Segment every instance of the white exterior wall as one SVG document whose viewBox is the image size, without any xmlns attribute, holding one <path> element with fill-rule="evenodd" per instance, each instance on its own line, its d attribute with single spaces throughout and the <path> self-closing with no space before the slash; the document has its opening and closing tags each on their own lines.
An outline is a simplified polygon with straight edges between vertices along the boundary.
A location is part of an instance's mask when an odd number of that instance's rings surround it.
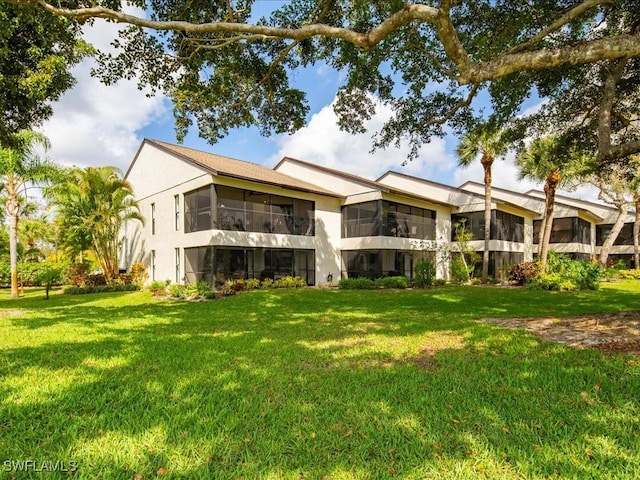
<svg viewBox="0 0 640 480">
<path fill-rule="evenodd" d="M 175 248 L 180 248 L 180 267 L 179 278 L 183 277 L 185 239 L 183 215 L 184 211 L 183 193 L 211 184 L 212 176 L 198 168 L 146 143 L 139 152 L 134 164 L 128 173 L 127 180 L 131 183 L 145 223 L 129 221 L 126 226 L 121 258 L 122 266 L 128 267 L 134 262 L 142 262 L 149 267 L 149 283 L 152 276 L 152 251 L 155 251 L 155 279 L 176 281 Z M 175 229 L 174 195 L 179 195 L 180 205 L 180 221 L 179 230 Z M 151 234 L 151 204 L 155 204 L 156 219 L 155 224 L 155 234 Z"/>
</svg>

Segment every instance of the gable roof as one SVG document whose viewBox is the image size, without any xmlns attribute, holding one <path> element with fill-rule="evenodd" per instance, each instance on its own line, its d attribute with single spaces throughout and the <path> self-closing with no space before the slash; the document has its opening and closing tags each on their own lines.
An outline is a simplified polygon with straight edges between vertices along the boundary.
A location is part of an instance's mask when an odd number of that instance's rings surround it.
<svg viewBox="0 0 640 480">
<path fill-rule="evenodd" d="M 448 185 L 407 174 L 390 170 L 381 176 L 377 181 L 379 181 L 390 175 L 396 175 L 444 190 L 456 194 L 462 194 L 481 200 L 485 198 L 483 195 L 471 191 L 465 190 L 461 187 L 458 188 Z M 513 203 L 508 201 L 492 198 L 492 202 L 503 205 L 533 213 L 538 214 L 536 211 L 521 205 Z M 464 205 L 459 203 L 458 207 L 462 207 Z"/>
<path fill-rule="evenodd" d="M 343 196 L 304 181 L 290 176 L 267 167 L 249 162 L 231 158 L 161 141 L 145 138 L 125 177 L 129 174 L 140 152 L 146 144 L 151 145 L 183 161 L 190 163 L 215 176 L 225 177 L 250 181 L 295 190 L 339 198 Z"/>
<path fill-rule="evenodd" d="M 556 193 L 555 198 L 563 199 L 565 202 L 569 202 L 575 204 L 583 204 L 585 209 L 591 206 L 599 208 L 605 210 L 609 210 L 613 212 L 617 212 L 617 209 L 613 206 L 609 204 L 604 203 L 600 203 L 592 201 Z M 536 189 L 532 189 L 528 191 L 525 194 L 533 196 L 536 198 L 540 197 L 544 198 L 545 195 L 543 191 Z"/>
<path fill-rule="evenodd" d="M 386 188 L 374 181 L 352 174 L 320 165 L 301 160 L 291 157 L 285 156 L 274 168 L 276 171 L 284 162 L 291 162 L 300 164 L 308 168 L 312 168 L 322 172 L 341 177 L 359 184 L 370 187 L 374 189 L 379 190 Z"/>
<path fill-rule="evenodd" d="M 448 207 L 455 207 L 455 205 L 435 199 L 411 192 L 393 187 L 352 174 L 320 165 L 315 164 L 290 157 L 284 157 L 273 169 L 278 169 L 284 162 L 293 162 L 304 166 L 310 168 L 339 177 L 384 193 L 395 194 L 421 201 L 425 201 L 432 204 Z"/>
</svg>

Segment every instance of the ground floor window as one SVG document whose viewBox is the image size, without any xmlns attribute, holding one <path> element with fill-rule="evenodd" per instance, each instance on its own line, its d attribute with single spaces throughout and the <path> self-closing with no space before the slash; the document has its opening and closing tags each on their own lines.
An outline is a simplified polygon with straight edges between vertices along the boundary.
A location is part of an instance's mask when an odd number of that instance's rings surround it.
<svg viewBox="0 0 640 480">
<path fill-rule="evenodd" d="M 490 275 L 497 279 L 502 280 L 508 277 L 509 271 L 513 265 L 524 262 L 524 253 L 520 252 L 498 251 L 491 251 L 489 255 L 489 275 Z M 480 263 L 480 276 L 482 266 Z"/>
<path fill-rule="evenodd" d="M 634 263 L 634 254 L 609 254 L 608 259 L 608 265 L 612 265 L 612 266 L 616 265 L 620 262 L 624 263 L 627 268 L 631 269 L 635 268 Z"/>
<path fill-rule="evenodd" d="M 362 277 L 374 279 L 384 276 L 404 276 L 410 279 L 413 278 L 414 265 L 417 261 L 419 256 L 416 252 L 396 250 L 358 250 L 356 251 L 343 251 L 343 277 L 354 278 Z"/>
<path fill-rule="evenodd" d="M 231 280 L 254 278 L 263 279 L 267 278 L 276 279 L 286 276 L 299 276 L 305 279 L 308 285 L 315 285 L 315 252 L 311 250 L 256 248 L 242 248 L 204 246 L 184 249 L 185 261 L 185 278 L 187 283 L 202 281 L 212 284 L 219 284 Z"/>
</svg>

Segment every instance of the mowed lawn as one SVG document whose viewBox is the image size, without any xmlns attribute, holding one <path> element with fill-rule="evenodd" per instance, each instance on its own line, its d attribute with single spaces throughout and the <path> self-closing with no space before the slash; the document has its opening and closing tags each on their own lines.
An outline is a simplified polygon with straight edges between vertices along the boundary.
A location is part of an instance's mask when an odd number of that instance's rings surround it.
<svg viewBox="0 0 640 480">
<path fill-rule="evenodd" d="M 70 478 L 66 472 L 9 471 L 8 461 L 76 462 L 75 478 L 100 479 L 329 479 L 640 478 L 640 358 L 622 354 L 612 355 L 560 346 L 525 333 L 474 322 L 477 318 L 613 312 L 640 309 L 640 282 L 625 280 L 594 292 L 555 293 L 485 287 L 445 287 L 424 291 L 346 291 L 311 289 L 300 291 L 258 291 L 209 302 L 177 302 L 153 297 L 147 292 L 67 296 L 55 293 L 47 303 L 41 290 L 27 291 L 27 297 L 13 302 L 6 291 L 0 293 L 0 478 Z"/>
</svg>

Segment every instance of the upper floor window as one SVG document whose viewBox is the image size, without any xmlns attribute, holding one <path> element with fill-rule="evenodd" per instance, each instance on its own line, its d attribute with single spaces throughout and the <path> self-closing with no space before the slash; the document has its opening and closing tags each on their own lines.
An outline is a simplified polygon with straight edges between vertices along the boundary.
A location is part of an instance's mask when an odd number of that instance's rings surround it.
<svg viewBox="0 0 640 480">
<path fill-rule="evenodd" d="M 434 240 L 435 238 L 435 233 L 436 211 L 425 209 L 386 201 L 382 201 L 382 235 L 387 236 Z"/>
<path fill-rule="evenodd" d="M 185 216 L 185 233 L 212 229 L 313 236 L 315 233 L 315 202 L 312 201 L 218 185 L 212 185 L 184 194 Z"/>
<path fill-rule="evenodd" d="M 185 210 L 184 217 L 184 229 L 186 233 L 213 229 L 213 224 L 212 205 L 213 189 L 211 185 L 204 187 L 184 194 L 184 206 Z"/>
<path fill-rule="evenodd" d="M 342 210 L 342 237 L 347 238 L 369 236 L 385 236 L 424 239 L 430 240 L 435 239 L 435 227 L 436 215 L 435 211 L 387 201 L 378 200 L 345 206 Z"/>
<path fill-rule="evenodd" d="M 625 223 L 618 235 L 613 245 L 634 245 L 633 236 L 633 223 Z M 614 224 L 601 224 L 596 226 L 596 245 L 602 246 L 609 235 Z"/>
<path fill-rule="evenodd" d="M 492 210 L 491 238 L 493 239 L 512 242 L 523 243 L 524 241 L 524 218 L 520 216 L 515 215 L 505 212 L 496 210 Z"/>
<path fill-rule="evenodd" d="M 180 206 L 179 195 L 174 195 L 174 227 L 176 231 L 180 230 Z"/>
<path fill-rule="evenodd" d="M 150 216 L 151 214 L 151 234 L 155 236 L 156 230 L 156 214 L 155 203 L 151 203 L 150 210 L 151 208 Z"/>
<path fill-rule="evenodd" d="M 591 224 L 585 220 L 577 217 L 566 217 L 564 218 L 557 218 L 553 219 L 550 243 L 570 243 L 591 244 Z M 534 230 L 534 243 L 539 243 L 542 220 L 535 220 L 533 224 Z"/>
<path fill-rule="evenodd" d="M 256 191 L 252 191 L 217 185 L 215 189 L 216 193 L 216 229 L 227 230 L 314 236 L 315 232 L 315 202 L 311 201 Z"/>
<path fill-rule="evenodd" d="M 370 236 L 378 236 L 380 233 L 380 229 L 382 218 L 381 203 L 377 201 L 372 201 L 346 206 L 342 208 L 342 237 L 346 238 Z"/>
<path fill-rule="evenodd" d="M 491 210 L 490 239 L 512 242 L 524 243 L 524 217 L 497 210 Z M 455 214 L 451 216 L 452 226 L 452 241 L 456 241 L 456 226 L 463 225 L 465 230 L 473 234 L 473 240 L 484 240 L 484 228 L 485 224 L 484 217 L 484 211 L 479 211 L 461 214 Z"/>
</svg>

